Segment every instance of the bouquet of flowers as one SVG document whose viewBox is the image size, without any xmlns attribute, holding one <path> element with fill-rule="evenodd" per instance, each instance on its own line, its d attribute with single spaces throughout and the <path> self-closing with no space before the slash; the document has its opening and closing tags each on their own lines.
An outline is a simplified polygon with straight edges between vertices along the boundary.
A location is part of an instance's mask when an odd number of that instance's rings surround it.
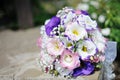
<svg viewBox="0 0 120 80">
<path fill-rule="evenodd" d="M 60 75 L 63 76 L 74 77 L 86 75 L 90 75 L 91 74 L 100 67 L 101 62 L 105 60 L 105 52 L 106 44 L 107 40 L 101 34 L 96 21 L 91 19 L 89 15 L 86 11 L 80 10 L 75 10 L 71 8 L 66 7 L 61 10 L 58 11 L 57 15 L 48 20 L 46 20 L 45 25 L 40 28 L 40 31 L 41 37 L 38 39 L 37 44 L 40 48 L 41 49 L 40 54 L 40 58 L 39 63 L 42 69 L 47 73 L 48 73 L 52 74 L 56 76 Z"/>
</svg>

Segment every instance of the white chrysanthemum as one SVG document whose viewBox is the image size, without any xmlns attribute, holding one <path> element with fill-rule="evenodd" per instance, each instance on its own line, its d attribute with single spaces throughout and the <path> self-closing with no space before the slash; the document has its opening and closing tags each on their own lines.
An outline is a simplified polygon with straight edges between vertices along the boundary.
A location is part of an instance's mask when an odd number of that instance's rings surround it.
<svg viewBox="0 0 120 80">
<path fill-rule="evenodd" d="M 79 54 L 80 55 L 82 60 L 84 60 L 88 58 L 90 56 L 94 56 L 96 53 L 96 47 L 94 43 L 90 40 L 86 40 L 84 41 L 80 44 L 79 45 L 77 50 Z"/>
<path fill-rule="evenodd" d="M 102 35 L 99 30 L 95 30 L 90 32 L 90 36 L 96 45 L 98 49 L 98 51 L 103 52 L 104 52 L 104 51 L 106 40 Z"/>
<path fill-rule="evenodd" d="M 96 29 L 97 25 L 97 22 L 92 20 L 89 16 L 84 15 L 83 18 L 84 16 L 85 26 L 87 30 Z"/>
<path fill-rule="evenodd" d="M 65 32 L 65 36 L 66 35 L 72 40 L 78 41 L 80 39 L 84 39 L 87 35 L 87 33 L 83 26 L 82 26 L 76 22 L 72 22 L 72 23 L 67 24 Z"/>
</svg>

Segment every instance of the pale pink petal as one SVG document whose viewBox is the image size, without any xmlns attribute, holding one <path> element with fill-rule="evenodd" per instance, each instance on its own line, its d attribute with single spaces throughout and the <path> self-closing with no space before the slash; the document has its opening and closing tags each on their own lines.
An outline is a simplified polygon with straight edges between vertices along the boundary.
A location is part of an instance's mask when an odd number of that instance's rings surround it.
<svg viewBox="0 0 120 80">
<path fill-rule="evenodd" d="M 62 67 L 67 68 L 70 70 L 74 70 L 73 69 L 80 66 L 80 62 L 79 57 L 77 53 L 72 53 L 72 52 L 68 50 L 64 50 L 62 55 L 61 56 L 60 63 Z M 67 57 L 68 57 L 68 58 L 67 59 Z"/>
<path fill-rule="evenodd" d="M 64 49 L 64 47 L 62 43 L 57 39 L 54 38 L 50 40 L 46 46 L 47 46 L 47 52 L 52 55 L 61 55 Z"/>
<path fill-rule="evenodd" d="M 42 42 L 42 38 L 40 36 L 37 41 L 37 46 L 41 48 Z"/>
</svg>

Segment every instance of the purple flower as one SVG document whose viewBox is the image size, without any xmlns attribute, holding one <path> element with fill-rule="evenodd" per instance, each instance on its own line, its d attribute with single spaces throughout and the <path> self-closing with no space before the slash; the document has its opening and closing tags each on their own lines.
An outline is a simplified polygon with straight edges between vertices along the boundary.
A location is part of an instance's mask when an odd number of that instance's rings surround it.
<svg viewBox="0 0 120 80">
<path fill-rule="evenodd" d="M 87 11 L 81 10 L 81 13 L 85 15 L 89 15 Z"/>
<path fill-rule="evenodd" d="M 79 67 L 73 70 L 73 74 L 71 75 L 74 77 L 80 76 L 89 75 L 93 73 L 94 72 L 94 68 L 96 68 L 89 62 L 84 62 L 84 66 L 86 66 L 81 68 Z"/>
<path fill-rule="evenodd" d="M 57 27 L 60 23 L 60 18 L 55 16 L 53 17 L 52 17 L 50 21 L 45 25 L 46 34 L 49 36 L 51 36 L 50 32 L 54 29 L 53 28 Z"/>
</svg>

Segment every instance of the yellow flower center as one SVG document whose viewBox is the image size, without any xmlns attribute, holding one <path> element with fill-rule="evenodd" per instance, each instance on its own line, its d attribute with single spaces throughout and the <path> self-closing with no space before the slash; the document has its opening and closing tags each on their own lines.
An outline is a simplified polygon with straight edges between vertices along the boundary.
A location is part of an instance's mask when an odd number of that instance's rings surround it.
<svg viewBox="0 0 120 80">
<path fill-rule="evenodd" d="M 72 46 L 72 43 L 67 43 L 67 47 L 68 47 Z"/>
<path fill-rule="evenodd" d="M 65 55 L 64 60 L 68 63 L 72 62 L 72 60 L 73 60 L 71 55 Z"/>
<path fill-rule="evenodd" d="M 94 60 L 94 57 L 92 56 L 89 58 L 92 60 Z"/>
<path fill-rule="evenodd" d="M 82 49 L 82 51 L 87 52 L 87 47 L 83 46 Z"/>
<path fill-rule="evenodd" d="M 73 34 L 78 35 L 79 35 L 79 33 L 75 28 L 72 32 Z"/>
<path fill-rule="evenodd" d="M 55 50 L 59 50 L 60 48 L 58 43 L 56 41 L 55 46 Z"/>
</svg>

